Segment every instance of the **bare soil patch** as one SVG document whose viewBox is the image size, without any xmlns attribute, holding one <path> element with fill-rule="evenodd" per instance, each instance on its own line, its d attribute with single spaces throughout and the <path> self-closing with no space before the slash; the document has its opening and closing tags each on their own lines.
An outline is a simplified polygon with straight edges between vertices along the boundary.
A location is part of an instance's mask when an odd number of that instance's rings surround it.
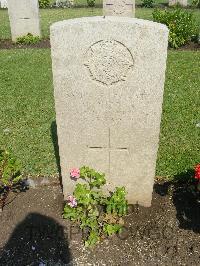
<svg viewBox="0 0 200 266">
<path fill-rule="evenodd" d="M 25 45 L 13 43 L 10 39 L 5 39 L 7 40 L 0 40 L 0 49 L 22 49 L 35 48 L 39 49 L 37 48 L 50 48 L 50 40 L 48 39 L 43 39 L 37 43 L 35 44 Z"/>
<path fill-rule="evenodd" d="M 50 40 L 48 39 L 43 39 L 37 43 L 35 44 L 26 45 L 18 44 L 13 43 L 10 39 L 5 39 L 7 40 L 0 40 L 0 49 L 25 49 L 32 48 L 30 49 L 37 48 L 35 49 L 44 48 L 50 48 Z M 186 45 L 176 50 L 187 50 L 196 51 L 200 50 L 200 43 L 197 43 L 191 42 Z M 172 49 L 170 48 L 170 50 L 174 50 Z"/>
<path fill-rule="evenodd" d="M 88 249 L 84 248 L 78 228 L 73 227 L 65 220 L 61 217 L 63 205 L 63 201 L 62 192 L 58 184 L 50 185 L 42 185 L 19 194 L 16 199 L 6 206 L 0 216 L 0 265 L 41 265 L 132 265 L 199 265 L 200 257 L 199 245 L 200 239 L 200 206 L 193 185 L 180 184 L 173 185 L 169 183 L 156 183 L 154 189 L 152 206 L 149 208 L 134 206 L 131 214 L 126 217 L 126 224 L 123 233 L 105 240 L 92 249 Z"/>
</svg>

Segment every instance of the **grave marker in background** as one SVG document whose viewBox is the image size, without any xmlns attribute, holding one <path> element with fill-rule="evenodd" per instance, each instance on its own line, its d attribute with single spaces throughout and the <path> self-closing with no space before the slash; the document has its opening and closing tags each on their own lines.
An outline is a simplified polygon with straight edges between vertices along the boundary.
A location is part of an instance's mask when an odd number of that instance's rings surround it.
<svg viewBox="0 0 200 266">
<path fill-rule="evenodd" d="M 8 6 L 7 0 L 0 0 L 0 8 L 7 8 Z"/>
<path fill-rule="evenodd" d="M 115 16 L 130 17 L 134 17 L 135 15 L 135 0 L 103 0 L 103 12 L 104 16 Z"/>
<path fill-rule="evenodd" d="M 18 37 L 28 35 L 26 34 L 30 33 L 36 36 L 40 36 L 39 14 L 39 11 L 38 0 L 8 0 L 8 10 L 11 29 L 12 39 L 15 42 Z"/>
<path fill-rule="evenodd" d="M 56 23 L 51 26 L 51 45 L 57 127 L 64 196 L 72 194 L 75 184 L 69 177 L 71 168 L 86 165 L 106 174 L 108 182 L 106 189 L 111 191 L 117 186 L 125 186 L 128 192 L 128 199 L 130 203 L 137 203 L 150 207 L 155 174 L 156 161 L 159 137 L 166 64 L 168 39 L 168 29 L 164 25 L 145 20 L 117 17 L 92 17 L 68 20 Z"/>
<path fill-rule="evenodd" d="M 169 6 L 175 6 L 179 4 L 181 6 L 186 7 L 187 5 L 187 0 L 169 0 Z"/>
</svg>

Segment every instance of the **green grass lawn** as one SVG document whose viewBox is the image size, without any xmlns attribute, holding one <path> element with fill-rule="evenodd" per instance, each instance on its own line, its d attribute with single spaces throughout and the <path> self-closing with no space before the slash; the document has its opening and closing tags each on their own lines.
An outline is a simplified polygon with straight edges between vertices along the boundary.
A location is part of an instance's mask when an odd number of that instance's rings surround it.
<svg viewBox="0 0 200 266">
<path fill-rule="evenodd" d="M 103 11 L 102 8 L 98 7 L 100 8 L 74 8 L 60 9 L 62 8 L 56 9 L 41 9 L 40 12 L 40 21 L 41 25 L 42 35 L 44 38 L 49 37 L 49 28 L 51 24 L 57 21 L 63 20 L 65 19 L 81 17 L 86 16 L 93 16 L 102 15 Z M 0 9 L 0 39 L 7 39 L 11 38 L 10 28 L 9 23 L 8 14 L 7 10 L 4 10 Z M 153 9 L 151 8 L 136 8 L 136 17 L 139 18 L 151 20 L 153 19 L 152 16 Z M 191 10 L 194 14 L 197 19 L 199 26 L 200 24 L 200 10 L 196 9 L 192 10 Z M 84 1 L 80 0 L 80 4 Z M 159 0 L 156 1 L 159 2 Z M 166 1 L 161 1 L 164 2 Z"/>
<path fill-rule="evenodd" d="M 14 152 L 22 161 L 24 172 L 32 175 L 39 174 L 48 175 L 57 173 L 56 159 L 54 154 L 55 130 L 54 127 L 52 136 L 52 126 L 55 121 L 50 53 L 49 49 L 43 50 L 0 50 L 0 147 L 11 148 Z M 195 125 L 200 122 L 200 105 L 199 101 L 200 97 L 199 89 L 200 85 L 200 67 L 198 62 L 200 61 L 200 52 L 182 51 L 169 51 L 166 79 L 163 112 L 160 145 L 157 167 L 157 175 L 166 176 L 173 176 L 184 172 L 193 167 L 196 163 L 200 162 L 200 147 L 199 143 L 200 133 L 200 129 Z M 40 11 L 42 35 L 44 38 L 49 37 L 49 26 L 53 23 L 60 20 L 85 16 L 89 16 L 102 15 L 102 0 L 96 0 L 97 8 L 91 8 L 81 7 L 87 0 L 76 0 L 76 4 L 80 7 L 68 9 L 45 9 Z M 11 37 L 7 10 L 0 10 L 0 39 L 7 39 Z M 153 9 L 136 8 L 136 17 L 146 19 L 152 20 L 152 13 Z M 197 9 L 192 11 L 196 17 L 200 26 L 200 10 Z M 156 0 L 156 4 L 166 3 L 167 1 Z M 141 3 L 141 0 L 136 0 L 137 4 Z"/>
<path fill-rule="evenodd" d="M 51 129 L 52 124 L 55 120 L 52 78 L 50 53 L 50 49 L 42 49 L 36 50 L 28 49 L 26 50 L 0 50 L 0 127 L 0 147 L 11 148 L 17 156 L 21 159 L 25 173 L 50 175 L 57 173 L 57 168 Z M 179 174 L 193 167 L 196 163 L 200 162 L 200 147 L 199 143 L 200 135 L 200 128 L 195 126 L 200 120 L 200 94 L 199 90 L 200 84 L 200 53 L 188 51 L 169 51 L 168 58 L 164 101 L 160 145 L 157 167 L 157 175 L 166 176 L 171 176 Z"/>
</svg>

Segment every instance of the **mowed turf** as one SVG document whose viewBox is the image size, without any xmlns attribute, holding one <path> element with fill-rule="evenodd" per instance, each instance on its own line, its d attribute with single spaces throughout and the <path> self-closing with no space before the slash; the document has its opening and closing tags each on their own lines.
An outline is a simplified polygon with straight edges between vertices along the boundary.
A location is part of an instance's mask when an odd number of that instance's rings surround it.
<svg viewBox="0 0 200 266">
<path fill-rule="evenodd" d="M 58 172 L 54 150 L 55 138 L 55 117 L 51 66 L 50 49 L 28 49 L 26 50 L 0 50 L 0 147 L 10 148 L 23 163 L 23 170 L 26 174 L 37 175 L 35 174 L 49 175 L 53 175 Z M 200 161 L 200 129 L 197 125 L 200 121 L 200 68 L 199 64 L 200 60 L 200 52 L 184 51 L 169 51 L 168 56 L 165 90 L 163 109 L 162 124 L 157 167 L 157 175 L 171 177 L 183 173 Z"/>
<path fill-rule="evenodd" d="M 98 16 L 103 14 L 103 11 L 99 1 L 97 1 L 97 7 L 95 8 L 82 7 L 76 8 L 68 8 L 64 9 L 60 8 L 48 9 L 40 9 L 40 19 L 42 35 L 43 38 L 48 38 L 49 36 L 49 31 L 50 25 L 54 23 L 55 22 L 67 19 L 82 17 L 93 16 Z M 11 37 L 9 22 L 8 14 L 7 10 L 4 10 L 0 9 L 0 39 L 10 39 Z M 152 13 L 154 9 L 152 8 L 138 8 L 137 6 L 136 11 L 136 17 L 142 19 L 153 20 Z M 195 17 L 196 17 L 198 25 L 200 25 L 200 10 L 198 9 L 194 9 L 189 11 L 193 12 Z M 156 0 L 157 4 L 166 3 L 166 1 Z M 84 2 L 83 0 L 79 0 L 79 4 L 83 3 L 83 5 L 86 1 Z M 141 3 L 141 1 L 137 2 Z"/>
</svg>

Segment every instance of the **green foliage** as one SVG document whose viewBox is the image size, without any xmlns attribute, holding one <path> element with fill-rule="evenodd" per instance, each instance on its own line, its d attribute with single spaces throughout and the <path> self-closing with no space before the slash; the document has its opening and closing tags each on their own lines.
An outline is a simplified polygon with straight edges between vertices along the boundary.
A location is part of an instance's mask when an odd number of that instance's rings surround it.
<svg viewBox="0 0 200 266">
<path fill-rule="evenodd" d="M 126 214 L 127 212 L 127 202 L 125 198 L 126 194 L 125 187 L 119 188 L 121 187 L 117 187 L 115 191 L 112 195 L 112 196 L 108 198 L 107 203 L 107 210 L 106 208 L 107 213 L 119 214 L 117 215 L 122 216 Z"/>
<path fill-rule="evenodd" d="M 192 5 L 193 5 L 198 8 L 200 8 L 200 0 L 194 0 L 192 1 Z"/>
<path fill-rule="evenodd" d="M 85 245 L 86 247 L 93 246 L 97 243 L 99 242 L 100 238 L 98 232 L 94 231 L 90 231 L 89 237 L 88 238 L 85 242 Z"/>
<path fill-rule="evenodd" d="M 142 0 L 142 6 L 143 6 L 147 8 L 152 8 L 153 6 L 154 0 Z"/>
<path fill-rule="evenodd" d="M 2 190 L 6 187 L 11 187 L 15 184 L 21 180 L 21 172 L 20 174 L 21 169 L 21 165 L 20 161 L 15 158 L 11 153 L 5 150 L 0 150 L 0 190 Z"/>
<path fill-rule="evenodd" d="M 38 36 L 34 36 L 30 33 L 29 32 L 26 36 L 18 37 L 16 43 L 19 44 L 23 44 L 27 45 L 34 44 L 40 41 L 40 37 Z"/>
<path fill-rule="evenodd" d="M 95 0 L 87 0 L 87 3 L 89 7 L 94 7 L 95 5 Z"/>
<path fill-rule="evenodd" d="M 169 29 L 169 44 L 172 48 L 176 48 L 180 47 L 184 45 L 193 39 L 197 39 L 198 33 L 198 26 L 197 28 L 195 17 L 194 19 L 193 14 L 185 10 L 178 8 L 177 8 L 173 10 L 166 10 L 155 9 L 153 13 L 153 17 L 154 21 L 165 24 Z"/>
<path fill-rule="evenodd" d="M 50 0 L 38 0 L 39 4 L 39 8 L 46 8 L 50 6 Z"/>
<path fill-rule="evenodd" d="M 94 187 L 100 188 L 101 186 L 105 185 L 106 181 L 105 178 L 105 174 L 101 174 L 97 172 L 93 169 L 88 168 L 90 167 L 83 166 L 80 170 L 80 174 L 81 178 L 87 181 L 88 182 L 89 182 L 91 188 Z"/>
<path fill-rule="evenodd" d="M 120 224 L 105 224 L 103 228 L 103 231 L 109 236 L 111 236 L 112 235 L 120 232 L 122 228 Z"/>
<path fill-rule="evenodd" d="M 0 150 L 0 210 L 3 210 L 6 200 L 10 191 L 12 190 L 16 190 L 16 185 L 21 181 L 22 177 L 20 172 L 21 170 L 21 165 L 20 161 L 15 158 L 11 153 L 5 150 Z"/>
<path fill-rule="evenodd" d="M 80 228 L 84 231 L 88 231 L 88 234 L 85 240 L 85 246 L 92 246 L 99 242 L 102 237 L 104 238 L 113 234 L 119 232 L 123 225 L 123 221 L 121 217 L 127 214 L 127 208 L 128 204 L 126 198 L 126 192 L 124 187 L 118 187 L 112 194 L 108 196 L 103 193 L 102 188 L 106 183 L 105 174 L 98 173 L 95 170 L 85 166 L 80 168 L 80 179 L 85 182 L 76 184 L 73 195 L 73 199 L 76 200 L 76 205 L 72 207 L 67 203 L 64 208 L 63 217 L 79 224 Z"/>
</svg>

